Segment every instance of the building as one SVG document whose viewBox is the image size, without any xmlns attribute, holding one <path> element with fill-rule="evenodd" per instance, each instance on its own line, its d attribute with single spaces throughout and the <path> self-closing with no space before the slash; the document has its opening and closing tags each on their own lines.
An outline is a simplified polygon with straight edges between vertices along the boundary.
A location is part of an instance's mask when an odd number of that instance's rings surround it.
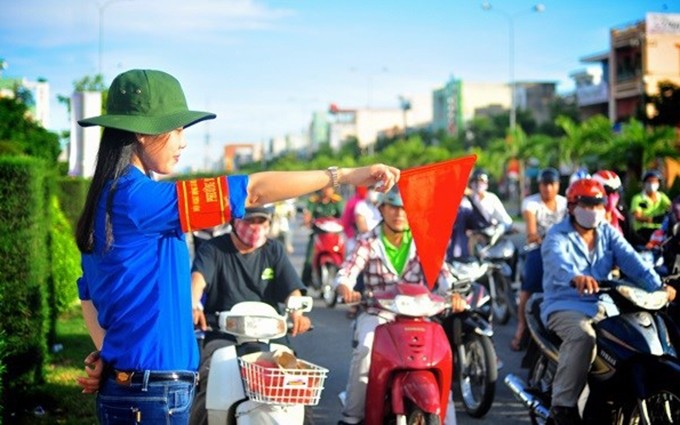
<svg viewBox="0 0 680 425">
<path fill-rule="evenodd" d="M 454 135 L 465 129 L 466 124 L 475 117 L 496 115 L 508 112 L 511 107 L 511 85 L 502 83 L 467 82 L 459 79 L 451 78 L 443 87 L 434 91 L 432 95 L 433 112 L 432 127 L 433 131 L 445 130 L 450 134 Z M 515 104 L 518 109 L 529 110 L 538 124 L 545 122 L 550 119 L 549 105 L 555 97 L 556 87 L 556 82 L 527 81 L 515 83 Z"/>
<path fill-rule="evenodd" d="M 260 161 L 263 159 L 263 147 L 261 143 L 229 143 L 224 146 L 224 169 L 228 174 L 237 170 L 241 164 L 242 165 Z"/>
<path fill-rule="evenodd" d="M 311 153 L 314 146 L 317 150 L 319 145 L 314 145 L 314 143 L 310 141 L 310 134 L 304 130 L 298 133 L 291 133 L 281 136 L 277 136 L 270 139 L 267 144 L 267 151 L 265 157 L 267 161 L 289 153 L 294 153 L 300 157 L 308 157 Z"/>
<path fill-rule="evenodd" d="M 93 176 L 96 164 L 96 159 L 100 143 L 101 129 L 97 126 L 83 127 L 78 125 L 77 121 L 85 117 L 97 116 L 101 114 L 102 95 L 101 92 L 75 92 L 71 97 L 71 125 L 70 140 L 68 146 L 69 175 L 88 178 Z"/>
<path fill-rule="evenodd" d="M 375 144 L 380 136 L 387 133 L 404 133 L 406 129 L 421 128 L 429 125 L 432 119 L 432 106 L 430 93 L 401 96 L 402 108 L 379 108 L 345 109 L 339 108 L 335 105 L 331 105 L 329 109 L 330 114 L 329 121 L 328 143 L 333 150 L 339 150 L 346 141 L 351 138 L 356 138 L 360 149 L 370 150 Z"/>
<path fill-rule="evenodd" d="M 606 114 L 612 122 L 625 121 L 641 112 L 647 115 L 654 114 L 644 103 L 645 96 L 657 94 L 658 82 L 669 81 L 680 86 L 680 14 L 648 13 L 644 20 L 611 29 L 608 51 L 581 58 L 583 63 L 599 66 L 597 73 L 582 71 L 571 74 L 576 82 L 576 92 L 577 100 L 582 116 L 586 118 L 598 113 Z M 596 78 L 598 73 L 602 78 Z"/>
<path fill-rule="evenodd" d="M 515 82 L 515 101 L 518 109 L 530 111 L 537 124 L 542 124 L 551 120 L 551 115 L 550 106 L 556 96 L 556 90 L 557 82 L 553 81 L 528 81 L 524 82 Z"/>
</svg>

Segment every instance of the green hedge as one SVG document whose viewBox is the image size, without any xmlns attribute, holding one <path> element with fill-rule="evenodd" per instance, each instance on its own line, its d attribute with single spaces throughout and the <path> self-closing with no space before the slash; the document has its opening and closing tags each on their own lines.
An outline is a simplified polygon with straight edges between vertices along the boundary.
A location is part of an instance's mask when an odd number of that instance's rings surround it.
<svg viewBox="0 0 680 425">
<path fill-rule="evenodd" d="M 0 298 L 0 330 L 5 336 L 5 351 L 2 360 L 6 368 L 3 378 L 3 404 L 6 410 L 31 386 L 43 381 L 43 368 L 46 356 L 47 323 L 49 316 L 46 296 L 50 256 L 48 250 L 49 209 L 45 202 L 50 186 L 46 164 L 38 159 L 23 157 L 0 157 L 0 221 L 3 225 L 3 231 L 0 235 L 0 274 L 3 278 L 3 292 Z"/>
<path fill-rule="evenodd" d="M 6 368 L 4 363 L 5 353 L 5 346 L 6 346 L 4 333 L 0 332 L 0 394 L 4 394 L 4 386 L 3 382 Z M 4 411 L 3 403 L 0 403 L 0 425 L 4 424 L 3 423 Z"/>
<path fill-rule="evenodd" d="M 60 208 L 59 201 L 53 194 L 50 204 L 51 225 L 49 231 L 51 265 L 50 269 L 51 273 L 48 281 L 49 289 L 48 298 L 49 296 L 50 316 L 48 326 L 48 347 L 56 343 L 56 323 L 60 315 L 68 310 L 78 301 L 78 294 L 76 282 L 81 275 L 80 260 L 80 254 L 75 241 L 73 227 Z"/>
<path fill-rule="evenodd" d="M 88 189 L 91 180 L 77 177 L 60 177 L 57 181 L 59 202 L 61 209 L 70 223 L 73 230 L 75 230 L 76 226 L 84 205 Z"/>
</svg>

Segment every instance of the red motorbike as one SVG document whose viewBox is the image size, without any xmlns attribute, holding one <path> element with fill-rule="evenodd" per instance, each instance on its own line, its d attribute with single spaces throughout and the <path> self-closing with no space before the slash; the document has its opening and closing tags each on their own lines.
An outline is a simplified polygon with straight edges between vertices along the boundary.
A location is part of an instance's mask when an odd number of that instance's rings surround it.
<svg viewBox="0 0 680 425">
<path fill-rule="evenodd" d="M 343 262 L 345 255 L 345 243 L 343 227 L 339 220 L 335 218 L 320 218 L 313 221 L 312 227 L 314 234 L 314 248 L 312 262 L 312 284 L 314 288 L 320 291 L 321 297 L 328 307 L 333 307 L 336 303 L 337 297 L 333 286 L 333 282 L 338 271 Z"/>
<path fill-rule="evenodd" d="M 397 284 L 383 291 L 372 293 L 368 298 L 368 306 L 396 314 L 395 320 L 378 326 L 375 331 L 367 387 L 365 425 L 378 425 L 387 423 L 443 425 L 446 415 L 453 368 L 451 348 L 444 330 L 440 325 L 428 319 L 451 306 L 444 298 L 432 294 L 425 285 Z"/>
</svg>

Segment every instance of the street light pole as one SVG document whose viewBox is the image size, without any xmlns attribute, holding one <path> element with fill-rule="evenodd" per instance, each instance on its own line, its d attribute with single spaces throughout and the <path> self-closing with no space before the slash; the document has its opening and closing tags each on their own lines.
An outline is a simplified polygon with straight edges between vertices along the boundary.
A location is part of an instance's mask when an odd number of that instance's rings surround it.
<svg viewBox="0 0 680 425">
<path fill-rule="evenodd" d="M 104 10 L 110 5 L 117 2 L 126 1 L 132 1 L 130 0 L 108 0 L 102 3 L 97 3 L 98 11 L 98 74 L 102 76 L 102 42 L 103 26 L 102 26 Z"/>
<path fill-rule="evenodd" d="M 494 8 L 488 1 L 482 2 L 482 9 L 486 11 L 494 10 L 498 12 L 507 19 L 509 32 L 508 34 L 509 42 L 509 81 L 511 96 L 511 104 L 509 122 L 510 130 L 514 131 L 516 124 L 516 93 L 515 70 L 515 41 L 514 18 L 525 11 L 521 11 L 513 14 L 509 13 L 500 9 Z M 531 11 L 538 13 L 545 11 L 545 6 L 539 3 L 532 7 Z"/>
</svg>

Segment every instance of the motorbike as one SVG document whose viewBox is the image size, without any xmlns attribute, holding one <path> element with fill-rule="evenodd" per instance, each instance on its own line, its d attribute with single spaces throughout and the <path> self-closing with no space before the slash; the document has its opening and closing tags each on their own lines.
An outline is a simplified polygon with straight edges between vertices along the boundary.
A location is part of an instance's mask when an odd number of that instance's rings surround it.
<svg viewBox="0 0 680 425">
<path fill-rule="evenodd" d="M 465 298 L 467 305 L 463 312 L 455 313 L 448 310 L 440 315 L 443 326 L 454 354 L 454 385 L 459 392 L 466 412 L 471 417 L 480 418 L 487 414 L 494 401 L 498 375 L 497 370 L 497 356 L 492 339 L 493 331 L 491 324 L 492 315 L 489 296 L 484 286 L 475 281 L 486 274 L 489 266 L 485 263 L 456 261 L 451 263 L 451 269 L 457 281 L 452 291 L 458 292 Z"/>
<path fill-rule="evenodd" d="M 236 304 L 230 311 L 217 314 L 219 330 L 236 337 L 236 344 L 218 349 L 213 353 L 208 379 L 206 401 L 209 425 L 224 424 L 252 425 L 303 424 L 305 416 L 305 406 L 317 405 L 329 370 L 306 361 L 295 358 L 291 349 L 283 344 L 270 343 L 270 340 L 285 336 L 288 330 L 287 319 L 268 304 L 248 301 Z M 314 302 L 311 297 L 289 297 L 286 307 L 286 314 L 295 311 L 309 312 Z"/>
<path fill-rule="evenodd" d="M 452 354 L 449 344 L 443 343 L 447 337 L 440 324 L 429 319 L 450 306 L 450 302 L 431 293 L 425 285 L 396 284 L 383 291 L 375 291 L 367 296 L 366 302 L 367 308 L 373 308 L 396 316 L 395 320 L 378 326 L 375 331 L 366 394 L 366 409 L 364 421 L 365 425 L 380 425 L 385 423 L 438 425 L 444 423 L 447 412 L 452 372 Z"/>
<path fill-rule="evenodd" d="M 648 292 L 621 281 L 601 281 L 598 295 L 600 304 L 606 311 L 606 318 L 595 324 L 597 354 L 588 376 L 587 385 L 579 400 L 579 411 L 585 424 L 611 424 L 624 425 L 641 424 L 654 425 L 677 423 L 680 418 L 680 364 L 673 342 L 678 339 L 662 311 L 667 303 L 666 290 Z M 526 383 L 516 375 L 510 374 L 505 378 L 505 382 L 515 395 L 527 408 L 533 424 L 551 424 L 550 407 L 553 377 L 556 371 L 560 339 L 545 328 L 540 317 L 541 294 L 535 294 L 529 301 L 526 313 L 531 339 L 522 366 L 530 369 Z"/>
<path fill-rule="evenodd" d="M 345 247 L 344 230 L 342 225 L 338 219 L 334 218 L 321 218 L 313 221 L 312 226 L 314 236 L 312 266 L 312 286 L 319 291 L 322 299 L 328 307 L 334 307 L 337 301 L 337 296 L 333 287 L 333 282 L 337 273 L 341 266 L 345 256 Z"/>
<path fill-rule="evenodd" d="M 500 324 L 506 324 L 512 315 L 517 315 L 517 307 L 516 296 L 511 284 L 511 280 L 515 272 L 517 255 L 515 246 L 507 236 L 508 232 L 503 225 L 493 225 L 474 232 L 471 239 L 472 243 L 472 253 L 481 261 L 489 264 L 488 271 L 482 280 L 489 291 L 492 302 L 493 317 Z"/>
</svg>

